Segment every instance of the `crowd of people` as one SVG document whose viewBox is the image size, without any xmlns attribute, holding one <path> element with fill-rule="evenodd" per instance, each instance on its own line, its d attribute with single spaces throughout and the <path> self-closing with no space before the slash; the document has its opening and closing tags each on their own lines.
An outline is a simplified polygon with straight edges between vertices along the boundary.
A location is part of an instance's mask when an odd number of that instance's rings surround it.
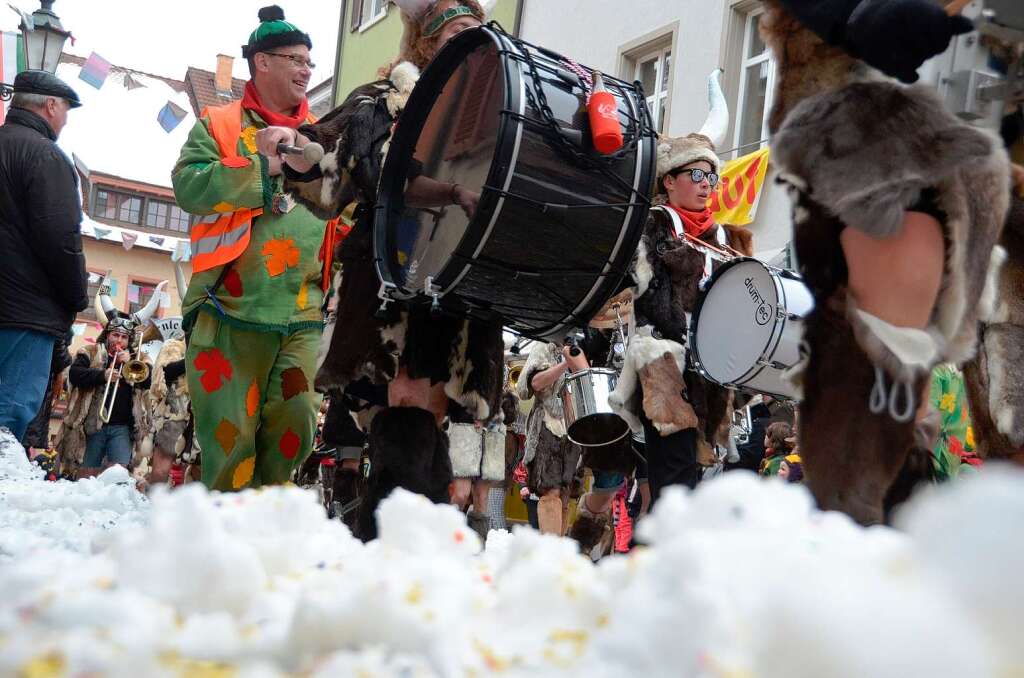
<svg viewBox="0 0 1024 678">
<path fill-rule="evenodd" d="M 453 36 L 487 22 L 487 9 L 475 0 L 398 0 L 405 30 L 396 59 L 320 123 L 308 111 L 311 39 L 275 6 L 264 8 L 242 51 L 252 75 L 240 100 L 202 112 L 171 174 L 177 203 L 198 218 L 192 229 L 193 273 L 182 301 L 184 337 L 165 344 L 156 364 L 140 363 L 138 347 L 157 302 L 131 315 L 116 311 L 104 290 L 92 301 L 87 295 L 76 171 L 54 143 L 78 99 L 72 88 L 46 72 L 19 73 L 7 122 L 0 128 L 1 234 L 12 264 L 0 270 L 0 420 L 55 477 L 87 478 L 114 464 L 131 467 L 143 486 L 199 480 L 211 490 L 234 491 L 304 479 L 321 487 L 327 503 L 365 540 L 375 536 L 373 510 L 398 486 L 466 508 L 470 525 L 482 532 L 506 526 L 506 497 L 522 495 L 540 532 L 573 536 L 587 554 L 628 548 L 616 529 L 645 514 L 670 485 L 693 487 L 716 472 L 748 470 L 794 483 L 821 477 L 813 491 L 823 507 L 847 510 L 866 523 L 880 516 L 882 496 L 857 509 L 830 502 L 835 456 L 847 449 L 867 480 L 879 464 L 865 449 L 895 458 L 878 485 L 883 495 L 913 449 L 928 455 L 927 478 L 948 478 L 977 463 L 960 370 L 977 335 L 966 330 L 983 289 L 952 279 L 946 249 L 992 250 L 1008 199 L 1009 166 L 987 138 L 949 117 L 926 123 L 968 140 L 980 167 L 966 173 L 985 187 L 952 185 L 966 176 L 931 167 L 935 182 L 916 179 L 899 196 L 873 192 L 874 205 L 859 203 L 824 178 L 832 166 L 806 146 L 822 141 L 798 125 L 839 124 L 841 106 L 823 123 L 811 96 L 859 86 L 867 98 L 880 87 L 914 111 L 921 103 L 889 81 L 819 80 L 859 69 L 857 59 L 908 82 L 922 61 L 940 51 L 971 23 L 923 0 L 770 2 L 765 34 L 778 50 L 800 44 L 807 52 L 780 59 L 780 90 L 772 120 L 781 147 L 778 160 L 797 203 L 796 245 L 818 309 L 808 317 L 801 411 L 767 395 L 747 399 L 688 368 L 687 328 L 704 286 L 722 262 L 708 251 L 754 256 L 752 232 L 717 222 L 706 204 L 723 168 L 717 150 L 726 128 L 710 123 L 697 133 L 659 139 L 655 191 L 637 252 L 615 300 L 630 307 L 628 342 L 620 330 L 586 327 L 576 347 L 535 340 L 524 359 L 506 350 L 501 321 L 436 314 L 425 304 L 380 305 L 371 228 L 383 154 L 419 73 Z M 609 404 L 630 426 L 630 434 L 606 446 L 582 448 L 569 438 L 560 395 L 567 377 L 608 363 L 621 373 Z M 473 217 L 481 197 L 465 186 L 428 177 L 412 168 L 405 203 L 424 208 L 454 207 Z M 68 354 L 70 322 L 92 302 L 104 327 L 96 343 Z M 928 40 L 889 50 L 891 27 L 926 22 Z M 70 394 L 60 433 L 52 444 L 47 433 L 52 403 L 66 387 Z M 935 318 L 946 289 L 961 285 L 960 318 Z M 280 149 L 318 143 L 327 151 L 319 163 Z M 966 189 L 992 197 L 986 208 L 956 202 Z M 902 393 L 910 416 L 901 417 L 892 403 Z M 868 133 L 854 119 L 846 133 Z M 352 226 L 340 217 L 354 203 Z"/>
</svg>

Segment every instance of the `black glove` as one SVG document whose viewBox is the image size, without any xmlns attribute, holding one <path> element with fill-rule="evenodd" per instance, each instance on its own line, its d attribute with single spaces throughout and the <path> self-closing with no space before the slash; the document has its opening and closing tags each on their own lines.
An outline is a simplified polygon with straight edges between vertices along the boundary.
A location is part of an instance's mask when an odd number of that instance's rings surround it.
<svg viewBox="0 0 1024 678">
<path fill-rule="evenodd" d="M 945 51 L 954 36 L 972 31 L 973 23 L 965 17 L 947 15 L 943 8 L 930 0 L 863 0 L 854 10 L 847 24 L 843 47 L 853 55 L 885 73 L 908 83 L 916 82 L 918 78 L 916 71 L 926 60 Z"/>
</svg>

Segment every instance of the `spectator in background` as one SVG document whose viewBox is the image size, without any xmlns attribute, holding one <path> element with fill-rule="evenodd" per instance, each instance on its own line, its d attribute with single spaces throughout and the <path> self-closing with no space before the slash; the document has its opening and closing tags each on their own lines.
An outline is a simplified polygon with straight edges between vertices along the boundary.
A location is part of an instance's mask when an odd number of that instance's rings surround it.
<svg viewBox="0 0 1024 678">
<path fill-rule="evenodd" d="M 778 472 L 778 477 L 783 479 L 790 483 L 798 483 L 803 480 L 802 459 L 798 454 L 789 454 L 783 458 L 780 464 Z"/>
<path fill-rule="evenodd" d="M 7 428 L 20 442 L 30 422 L 38 415 L 50 379 L 52 355 L 56 341 L 68 332 L 77 312 L 88 307 L 87 282 L 80 230 L 81 212 L 76 173 L 72 164 L 55 143 L 66 122 L 69 109 L 81 106 L 76 92 L 49 72 L 30 70 L 18 74 L 14 83 L 14 96 L 5 122 L 0 128 L 0 240 L 4 248 L 4 266 L 0 267 L 0 428 Z"/>
<path fill-rule="evenodd" d="M 776 475 L 784 459 L 792 450 L 793 428 L 784 422 L 776 422 L 769 425 L 764 439 L 765 455 L 760 468 L 760 473 L 767 476 Z"/>
</svg>

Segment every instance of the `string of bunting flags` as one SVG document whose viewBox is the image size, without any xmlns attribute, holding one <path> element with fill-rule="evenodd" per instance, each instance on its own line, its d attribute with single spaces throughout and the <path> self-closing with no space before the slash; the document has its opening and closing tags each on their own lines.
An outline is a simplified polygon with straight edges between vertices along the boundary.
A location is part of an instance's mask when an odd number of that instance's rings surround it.
<svg viewBox="0 0 1024 678">
<path fill-rule="evenodd" d="M 98 90 L 104 86 L 112 70 L 116 68 L 107 60 L 93 51 L 85 61 L 79 73 L 79 78 Z M 156 118 L 159 125 L 168 133 L 172 132 L 188 115 L 188 111 L 169 99 L 164 106 L 157 112 Z M 124 72 L 123 84 L 128 90 L 146 86 L 131 76 L 132 72 L 127 69 L 117 69 Z M 12 38 L 11 43 L 13 49 L 15 43 Z M 13 39 L 18 36 L 11 34 Z"/>
</svg>

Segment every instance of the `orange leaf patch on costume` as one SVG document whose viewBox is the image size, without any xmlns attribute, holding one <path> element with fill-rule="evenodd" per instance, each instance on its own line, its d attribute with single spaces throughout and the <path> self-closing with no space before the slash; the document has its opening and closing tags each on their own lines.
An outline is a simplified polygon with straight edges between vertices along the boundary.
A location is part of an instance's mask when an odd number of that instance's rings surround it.
<svg viewBox="0 0 1024 678">
<path fill-rule="evenodd" d="M 246 407 L 247 415 L 250 417 L 254 416 L 258 411 L 260 402 L 260 390 L 255 378 L 251 384 L 247 392 L 246 399 Z"/>
<path fill-rule="evenodd" d="M 301 442 L 300 437 L 289 428 L 283 435 L 280 441 L 279 446 L 280 451 L 285 458 L 292 461 L 297 455 Z"/>
<path fill-rule="evenodd" d="M 261 254 L 267 257 L 265 264 L 269 276 L 274 277 L 284 274 L 287 269 L 296 267 L 299 263 L 300 251 L 294 244 L 294 239 L 288 238 L 275 238 L 265 242 L 261 250 Z"/>
<path fill-rule="evenodd" d="M 281 384 L 283 397 L 286 401 L 296 396 L 309 391 L 309 383 L 301 368 L 293 367 L 284 370 L 281 375 Z"/>
<path fill-rule="evenodd" d="M 214 436 L 222 448 L 226 456 L 230 454 L 234 448 L 236 442 L 240 431 L 233 423 L 226 419 L 222 420 L 215 429 Z"/>
<path fill-rule="evenodd" d="M 252 479 L 254 473 L 255 457 L 248 457 L 238 464 L 233 474 L 232 481 L 232 488 L 238 490 L 249 484 Z"/>
<path fill-rule="evenodd" d="M 226 382 L 231 380 L 233 371 L 231 364 L 224 356 L 220 349 L 214 348 L 198 354 L 194 362 L 194 366 L 198 371 L 203 372 L 201 379 L 201 385 L 208 394 L 220 389 Z"/>
</svg>

